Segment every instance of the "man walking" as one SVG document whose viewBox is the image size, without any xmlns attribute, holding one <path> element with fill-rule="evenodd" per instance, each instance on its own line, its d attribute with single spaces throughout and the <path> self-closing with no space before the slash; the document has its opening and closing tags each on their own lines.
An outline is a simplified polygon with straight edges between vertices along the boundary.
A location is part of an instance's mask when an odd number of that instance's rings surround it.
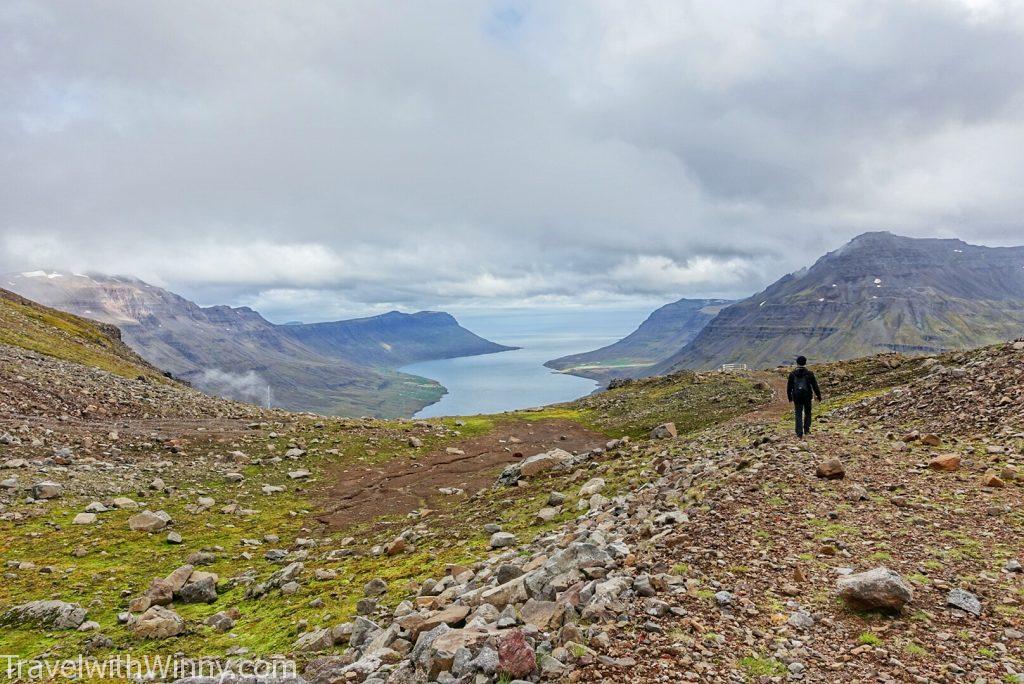
<svg viewBox="0 0 1024 684">
<path fill-rule="evenodd" d="M 813 372 L 806 368 L 807 359 L 803 355 L 796 358 L 797 366 L 788 376 L 787 391 L 788 400 L 794 404 L 795 412 L 795 428 L 797 437 L 802 439 L 805 434 L 810 434 L 812 415 L 812 397 L 816 396 L 819 402 L 821 401 L 821 393 Z"/>
</svg>

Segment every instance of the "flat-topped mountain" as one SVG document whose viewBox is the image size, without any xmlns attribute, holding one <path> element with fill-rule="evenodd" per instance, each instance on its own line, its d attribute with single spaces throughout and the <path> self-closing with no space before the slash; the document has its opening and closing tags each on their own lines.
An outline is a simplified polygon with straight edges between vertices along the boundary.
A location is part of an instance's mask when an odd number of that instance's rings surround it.
<svg viewBox="0 0 1024 684">
<path fill-rule="evenodd" d="M 565 356 L 546 362 L 545 366 L 572 374 L 603 381 L 615 377 L 644 375 L 647 368 L 669 357 L 697 335 L 731 301 L 720 299 L 684 299 L 663 306 L 656 310 L 631 334 L 615 343 L 592 351 Z"/>
<path fill-rule="evenodd" d="M 722 310 L 698 335 L 675 354 L 649 369 L 652 375 L 683 368 L 705 369 L 737 361 L 758 367 L 789 363 L 800 353 L 813 360 L 836 360 L 887 351 L 918 353 L 975 347 L 1017 337 L 1024 331 L 1024 247 L 988 247 L 972 245 L 956 239 L 915 239 L 884 232 L 865 233 L 837 250 L 823 256 L 809 268 L 784 276 L 765 290 Z"/>
<path fill-rule="evenodd" d="M 421 361 L 479 355 L 514 349 L 485 339 L 460 326 L 454 317 L 444 312 L 422 311 L 411 315 L 393 311 L 377 316 L 330 322 L 279 326 L 279 330 L 310 348 L 329 356 L 343 357 L 366 365 L 393 368 Z"/>
<path fill-rule="evenodd" d="M 201 307 L 174 293 L 133 278 L 38 271 L 5 276 L 1 283 L 22 295 L 58 309 L 119 327 L 126 342 L 146 360 L 210 393 L 261 403 L 268 402 L 294 410 L 309 410 L 328 414 L 394 416 L 409 415 L 440 398 L 445 389 L 432 380 L 393 371 L 409 361 L 502 351 L 508 348 L 486 341 L 458 325 L 451 316 L 429 312 L 411 315 L 394 312 L 382 316 L 331 323 L 280 326 L 271 323 L 250 308 L 222 306 Z"/>
</svg>

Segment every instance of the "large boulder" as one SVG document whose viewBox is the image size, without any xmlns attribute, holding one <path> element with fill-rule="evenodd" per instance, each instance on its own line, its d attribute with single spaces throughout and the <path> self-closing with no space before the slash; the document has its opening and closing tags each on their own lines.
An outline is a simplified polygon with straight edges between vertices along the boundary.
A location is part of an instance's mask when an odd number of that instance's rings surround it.
<svg viewBox="0 0 1024 684">
<path fill-rule="evenodd" d="M 501 609 L 510 604 L 520 603 L 525 602 L 528 596 L 524 577 L 519 577 L 508 582 L 486 590 L 481 595 L 482 601 L 495 607 Z"/>
<path fill-rule="evenodd" d="M 561 626 L 566 606 L 553 601 L 539 601 L 531 598 L 520 608 L 520 617 L 525 624 L 532 625 L 543 631 L 552 631 Z"/>
<path fill-rule="evenodd" d="M 520 473 L 522 477 L 530 477 L 555 467 L 572 458 L 571 454 L 561 449 L 556 448 L 550 451 L 532 456 L 526 459 L 519 464 Z"/>
<path fill-rule="evenodd" d="M 498 672 L 502 673 L 513 679 L 526 679 L 536 668 L 536 656 L 532 647 L 528 644 L 522 631 L 518 629 L 514 629 L 503 635 L 498 642 L 498 655 L 499 659 Z"/>
<path fill-rule="evenodd" d="M 849 606 L 856 609 L 897 611 L 913 599 L 913 590 L 910 584 L 899 574 L 885 567 L 878 567 L 868 571 L 850 575 L 839 580 L 837 584 L 838 593 Z"/>
<path fill-rule="evenodd" d="M 184 603 L 211 603 L 217 600 L 216 582 L 217 580 L 216 576 L 210 573 L 200 573 L 196 572 L 190 580 L 183 585 L 176 595 Z"/>
<path fill-rule="evenodd" d="M 145 510 L 128 518 L 128 523 L 131 530 L 135 531 L 150 532 L 150 533 L 159 531 L 165 528 L 170 522 L 170 517 L 162 511 L 153 512 L 149 510 Z"/>
<path fill-rule="evenodd" d="M 185 629 L 185 620 L 173 610 L 159 606 L 154 605 L 141 615 L 133 620 L 130 626 L 133 633 L 137 638 L 146 639 L 162 639 L 180 635 Z"/>
<path fill-rule="evenodd" d="M 675 424 L 672 422 L 667 422 L 656 427 L 652 430 L 650 435 L 652 439 L 664 439 L 676 437 L 678 433 Z"/>
<path fill-rule="evenodd" d="M 303 633 L 298 638 L 292 647 L 298 651 L 315 652 L 330 650 L 334 644 L 331 628 L 324 628 Z"/>
<path fill-rule="evenodd" d="M 43 481 L 32 486 L 32 498 L 39 500 L 44 500 L 57 498 L 61 496 L 63 492 L 63 486 L 57 483 L 49 481 Z"/>
<path fill-rule="evenodd" d="M 933 470 L 946 471 L 955 471 L 960 467 L 961 461 L 961 456 L 956 453 L 945 453 L 932 458 L 927 465 Z"/>
<path fill-rule="evenodd" d="M 490 549 L 495 549 L 507 547 L 515 545 L 516 539 L 512 533 L 504 532 L 494 532 L 490 539 L 489 543 Z"/>
<path fill-rule="evenodd" d="M 19 605 L 7 610 L 0 618 L 0 625 L 7 626 L 16 626 L 27 625 L 43 627 L 51 629 L 77 629 L 85 620 L 88 611 L 78 604 L 68 603 L 57 600 L 40 600 Z"/>
<path fill-rule="evenodd" d="M 468 629 L 455 629 L 445 631 L 432 640 L 424 655 L 427 674 L 432 680 L 441 673 L 452 669 L 456 654 L 461 649 L 474 650 L 484 643 L 492 634 L 488 631 Z"/>
</svg>

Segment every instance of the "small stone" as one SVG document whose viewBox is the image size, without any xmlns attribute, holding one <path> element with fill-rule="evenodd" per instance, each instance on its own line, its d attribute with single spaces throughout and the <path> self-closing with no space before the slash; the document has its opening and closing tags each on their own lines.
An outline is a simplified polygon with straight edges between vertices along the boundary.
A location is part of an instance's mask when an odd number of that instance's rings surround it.
<svg viewBox="0 0 1024 684">
<path fill-rule="evenodd" d="M 516 541 L 515 535 L 507 532 L 495 532 L 490 539 L 489 544 L 491 549 L 503 548 L 515 545 Z"/>
<path fill-rule="evenodd" d="M 601 492 L 601 491 L 605 486 L 605 479 L 597 477 L 599 478 L 593 478 L 584 484 L 580 489 L 578 494 L 581 499 L 584 498 L 590 497 Z"/>
<path fill-rule="evenodd" d="M 550 522 L 559 515 L 561 509 L 553 507 L 546 507 L 539 510 L 536 515 L 535 522 L 537 524 L 542 524 Z"/>
<path fill-rule="evenodd" d="M 1005 483 L 995 472 L 990 470 L 985 473 L 982 479 L 982 486 L 992 488 L 1001 488 L 1005 487 Z"/>
<path fill-rule="evenodd" d="M 75 525 L 86 525 L 95 523 L 97 519 L 96 513 L 84 512 L 76 515 L 72 522 Z"/>
<path fill-rule="evenodd" d="M 807 630 L 812 628 L 815 623 L 814 618 L 808 613 L 804 611 L 796 611 L 790 615 L 787 621 L 789 625 L 801 630 Z"/>
<path fill-rule="evenodd" d="M 388 590 L 388 584 L 382 578 L 375 578 L 364 584 L 364 595 L 367 597 L 374 597 L 382 595 Z"/>
<path fill-rule="evenodd" d="M 181 544 L 183 540 L 181 535 L 177 531 L 172 531 L 168 533 L 166 539 L 167 543 L 172 544 Z"/>
<path fill-rule="evenodd" d="M 973 594 L 962 589 L 954 588 L 947 595 L 946 604 L 972 614 L 976 616 L 980 616 L 982 609 L 980 600 Z"/>
<path fill-rule="evenodd" d="M 389 556 L 393 556 L 403 552 L 410 546 L 404 537 L 398 536 L 386 547 L 386 554 Z"/>
<path fill-rule="evenodd" d="M 844 478 L 846 473 L 843 465 L 838 459 L 834 458 L 823 462 L 817 466 L 816 473 L 817 477 L 831 480 Z"/>
</svg>

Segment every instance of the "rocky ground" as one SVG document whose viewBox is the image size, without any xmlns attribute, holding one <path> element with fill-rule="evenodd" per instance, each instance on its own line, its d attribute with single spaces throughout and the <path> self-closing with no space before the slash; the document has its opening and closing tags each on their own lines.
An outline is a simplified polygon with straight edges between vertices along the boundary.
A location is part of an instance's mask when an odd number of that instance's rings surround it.
<svg viewBox="0 0 1024 684">
<path fill-rule="evenodd" d="M 0 596 L 0 651 L 43 657 L 167 652 L 220 657 L 252 655 L 294 657 L 310 682 L 597 681 L 1017 681 L 1024 670 L 1024 578 L 1020 571 L 1024 484 L 1024 341 L 965 353 L 913 360 L 893 355 L 830 365 L 819 372 L 828 401 L 810 439 L 796 441 L 777 391 L 780 378 L 691 374 L 628 385 L 574 404 L 532 412 L 427 422 L 348 420 L 275 412 L 205 398 L 179 386 L 166 389 L 59 366 L 32 356 L 6 356 L 0 371 L 31 390 L 0 393 L 0 554 L 6 565 Z M 338 507 L 339 474 L 413 472 L 417 463 L 445 462 L 484 439 L 496 455 L 481 465 L 488 480 L 436 481 L 437 494 L 413 487 L 415 501 L 381 516 L 321 521 Z M 566 450 L 528 438 L 538 430 L 550 439 L 564 429 Z"/>
</svg>

